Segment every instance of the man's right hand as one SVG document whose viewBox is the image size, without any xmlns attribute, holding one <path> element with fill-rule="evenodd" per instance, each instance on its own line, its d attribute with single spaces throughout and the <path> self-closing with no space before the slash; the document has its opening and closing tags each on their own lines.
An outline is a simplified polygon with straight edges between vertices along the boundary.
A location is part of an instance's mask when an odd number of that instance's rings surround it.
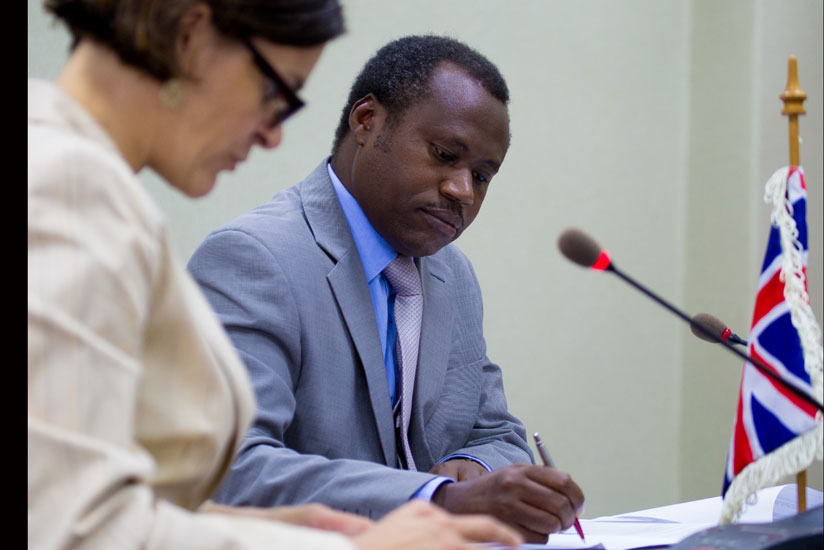
<svg viewBox="0 0 824 550">
<path fill-rule="evenodd" d="M 580 488 L 567 473 L 543 466 L 519 463 L 497 469 L 480 477 L 466 481 L 442 484 L 434 494 L 432 502 L 453 513 L 488 514 L 513 527 L 530 543 L 545 543 L 549 534 L 571 527 L 575 519 L 583 510 L 584 496 Z"/>
</svg>

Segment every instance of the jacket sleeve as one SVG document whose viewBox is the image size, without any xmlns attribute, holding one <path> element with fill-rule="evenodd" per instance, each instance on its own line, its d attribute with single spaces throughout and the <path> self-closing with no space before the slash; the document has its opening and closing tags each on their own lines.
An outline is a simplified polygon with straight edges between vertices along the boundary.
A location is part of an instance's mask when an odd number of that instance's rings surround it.
<svg viewBox="0 0 824 550">
<path fill-rule="evenodd" d="M 453 253 L 453 268 L 457 278 L 456 308 L 460 313 L 462 325 L 460 336 L 461 344 L 469 348 L 468 355 L 474 358 L 473 365 L 477 370 L 479 378 L 479 402 L 475 423 L 465 441 L 456 443 L 438 461 L 446 460 L 453 455 L 467 455 L 479 460 L 492 469 L 519 462 L 535 463 L 528 444 L 526 430 L 522 422 L 508 411 L 501 368 L 490 360 L 486 353 L 486 346 L 483 334 L 483 301 L 480 286 L 471 263 L 456 247 L 450 246 Z"/>
</svg>

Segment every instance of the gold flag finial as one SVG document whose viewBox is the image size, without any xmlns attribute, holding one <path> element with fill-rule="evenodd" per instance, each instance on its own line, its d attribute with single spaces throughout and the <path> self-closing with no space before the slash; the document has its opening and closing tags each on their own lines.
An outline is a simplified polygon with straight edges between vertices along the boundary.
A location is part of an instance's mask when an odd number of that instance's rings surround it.
<svg viewBox="0 0 824 550">
<path fill-rule="evenodd" d="M 797 61 L 795 56 L 791 55 L 788 60 L 788 76 L 785 89 L 779 96 L 784 103 L 784 108 L 781 114 L 790 115 L 807 114 L 802 104 L 807 97 L 807 95 L 801 88 L 798 80 Z"/>
<path fill-rule="evenodd" d="M 796 166 L 800 165 L 799 144 L 798 119 L 798 114 L 807 114 L 802 104 L 807 97 L 805 92 L 801 89 L 798 79 L 797 60 L 794 55 L 790 55 L 788 61 L 788 74 L 787 83 L 785 89 L 779 96 L 784 104 L 783 114 L 788 116 L 789 126 L 790 165 Z"/>
</svg>

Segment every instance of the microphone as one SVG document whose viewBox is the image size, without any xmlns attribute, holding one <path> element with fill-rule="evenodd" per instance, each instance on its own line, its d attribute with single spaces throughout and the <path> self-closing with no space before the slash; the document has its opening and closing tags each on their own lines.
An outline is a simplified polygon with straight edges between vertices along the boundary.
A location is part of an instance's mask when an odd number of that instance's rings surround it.
<svg viewBox="0 0 824 550">
<path fill-rule="evenodd" d="M 690 324 L 690 329 L 695 336 L 703 340 L 715 343 L 722 341 L 727 341 L 740 345 L 747 346 L 748 342 L 734 333 L 719 319 L 707 313 L 699 313 L 694 315 Z M 713 335 L 709 337 L 698 329 L 696 324 L 702 324 L 713 331 Z"/>
<path fill-rule="evenodd" d="M 583 267 L 590 268 L 600 271 L 610 271 L 688 323 L 696 331 L 710 341 L 721 343 L 724 347 L 751 364 L 763 374 L 791 392 L 799 398 L 823 412 L 824 406 L 811 396 L 804 390 L 785 380 L 756 358 L 747 356 L 726 340 L 717 336 L 718 333 L 701 319 L 690 317 L 618 269 L 611 260 L 608 252 L 600 247 L 590 236 L 578 229 L 572 228 L 563 231 L 558 240 L 558 246 L 564 256 L 573 262 Z"/>
</svg>

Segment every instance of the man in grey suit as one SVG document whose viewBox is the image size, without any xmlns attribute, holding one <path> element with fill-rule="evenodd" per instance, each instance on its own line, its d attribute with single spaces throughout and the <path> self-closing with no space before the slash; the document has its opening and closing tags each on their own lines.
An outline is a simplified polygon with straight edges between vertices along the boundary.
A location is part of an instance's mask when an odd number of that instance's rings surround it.
<svg viewBox="0 0 824 550">
<path fill-rule="evenodd" d="M 500 368 L 487 358 L 482 329 L 482 296 L 471 263 L 452 243 L 475 219 L 490 181 L 503 161 L 509 145 L 508 88 L 494 64 L 455 39 L 418 35 L 394 41 L 380 49 L 359 74 L 343 111 L 332 152 L 304 181 L 211 233 L 190 260 L 189 268 L 211 302 L 249 370 L 258 402 L 258 415 L 216 500 L 227 504 L 261 506 L 321 502 L 341 510 L 378 518 L 411 498 L 425 498 L 455 513 L 489 513 L 518 528 L 528 541 L 545 542 L 547 534 L 570 527 L 583 505 L 584 495 L 567 473 L 534 464 L 523 425 L 507 411 Z M 397 316 L 401 297 L 384 271 L 396 258 L 409 264 L 414 279 L 420 278 L 421 316 L 415 323 Z M 409 337 L 411 325 L 417 361 L 402 360 L 397 347 Z"/>
</svg>

